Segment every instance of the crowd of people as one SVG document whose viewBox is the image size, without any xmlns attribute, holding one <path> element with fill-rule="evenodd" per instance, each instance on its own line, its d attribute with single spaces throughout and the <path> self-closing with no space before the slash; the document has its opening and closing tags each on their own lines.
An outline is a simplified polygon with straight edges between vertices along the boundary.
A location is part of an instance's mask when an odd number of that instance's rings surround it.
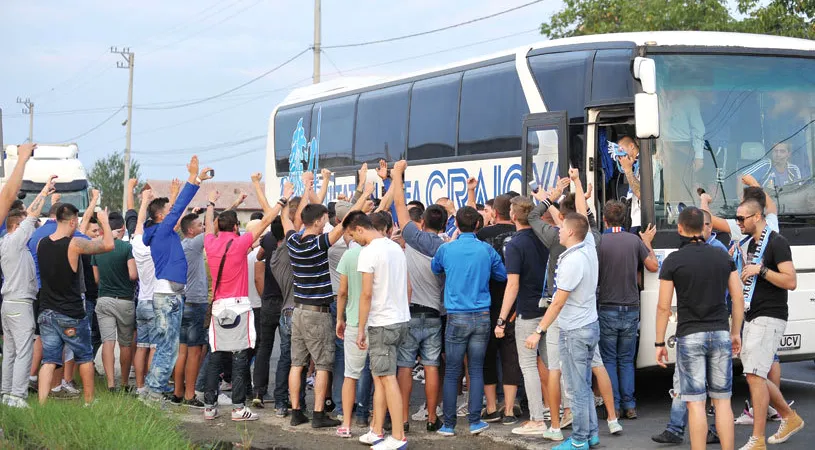
<svg viewBox="0 0 815 450">
<path fill-rule="evenodd" d="M 357 438 L 376 449 L 406 449 L 410 418 L 425 422 L 427 432 L 456 436 L 458 417 L 466 417 L 465 433 L 478 434 L 499 422 L 516 434 L 563 442 L 556 449 L 585 449 L 599 445 L 598 408 L 612 436 L 623 431 L 620 419 L 636 419 L 635 359 L 639 334 L 641 271 L 659 272 L 660 286 L 655 343 L 657 363 L 666 365 L 666 331 L 676 293 L 677 351 L 670 424 L 654 441 L 680 444 L 687 426 L 693 449 L 718 440 L 724 449 L 734 449 L 735 420 L 730 403 L 733 379 L 732 358 L 740 353 L 751 394 L 753 433 L 743 450 L 784 442 L 805 425 L 779 391 L 780 369 L 774 352 L 788 318 L 787 294 L 797 286 L 789 244 L 779 233 L 773 202 L 750 175 L 735 221 L 710 216 L 708 194 L 700 198 L 701 208 L 687 207 L 677 217 L 682 245 L 660 264 L 652 247 L 656 227 L 627 225 L 640 209 L 614 199 L 603 205 L 601 225 L 588 207 L 593 189 L 584 190 L 577 168 L 548 192 L 537 190 L 528 197 L 509 192 L 477 206 L 475 178 L 468 181 L 468 204 L 459 208 L 445 197 L 430 205 L 406 201 L 403 183 L 407 162 L 381 163 L 375 172 L 388 190 L 377 200 L 366 164 L 359 171 L 355 195 L 324 205 L 331 173 L 324 169 L 319 191 L 310 172 L 302 174 L 303 195 L 294 196 L 294 184 L 284 183 L 282 197 L 270 205 L 256 173 L 251 180 L 263 211 L 242 228 L 234 209 L 214 212 L 221 193 L 211 190 L 206 206 L 189 205 L 199 188 L 215 174 L 192 157 L 186 183 L 174 182 L 170 197 L 158 197 L 148 188 L 135 209 L 135 179 L 125 189 L 129 209 L 124 214 L 97 209 L 98 191 L 82 217 L 75 206 L 53 200 L 48 221 L 38 225 L 43 203 L 55 191 L 53 178 L 27 208 L 16 199 L 25 165 L 36 146 L 22 145 L 18 163 L 0 194 L 0 216 L 7 230 L 0 242 L 3 333 L 2 402 L 10 407 L 26 407 L 29 388 L 37 390 L 39 402 L 81 395 L 72 375 L 78 365 L 85 407 L 94 404 L 94 357 L 99 347 L 108 389 L 132 392 L 149 405 L 177 404 L 202 409 L 206 421 L 220 417 L 221 390 L 231 390 L 231 421 L 253 421 L 272 398 L 276 417 L 290 416 L 291 427 L 335 428 L 338 438 L 352 438 L 352 422 L 369 430 Z M 621 161 L 632 188 L 629 195 L 638 206 L 637 143 L 626 137 L 618 144 L 627 154 Z M 409 416 L 414 377 L 423 380 L 426 401 L 416 414 Z M 730 250 L 716 239 L 713 229 L 728 232 L 736 243 Z M 780 419 L 779 431 L 765 440 L 766 418 Z M 308 385 L 313 385 L 314 401 L 310 418 L 304 395 Z M 716 426 L 707 427 L 706 399 L 711 398 Z M 276 368 L 269 365 L 277 335 L 281 352 Z M 118 342 L 121 379 L 117 388 L 115 347 Z M 131 364 L 135 371 L 135 387 L 129 384 Z"/>
</svg>

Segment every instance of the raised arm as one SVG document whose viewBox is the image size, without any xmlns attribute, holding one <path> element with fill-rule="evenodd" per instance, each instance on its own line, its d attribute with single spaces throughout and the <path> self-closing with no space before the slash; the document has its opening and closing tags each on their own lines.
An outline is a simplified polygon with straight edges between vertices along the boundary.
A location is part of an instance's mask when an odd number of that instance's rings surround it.
<svg viewBox="0 0 815 450">
<path fill-rule="evenodd" d="M 39 217 L 43 208 L 45 200 L 54 190 L 54 180 L 58 177 L 55 175 L 51 175 L 49 180 L 31 204 L 27 209 L 27 215 L 30 217 Z"/>
<path fill-rule="evenodd" d="M 230 210 L 234 211 L 238 209 L 239 208 L 241 204 L 243 204 L 248 196 L 248 195 L 245 191 L 240 190 L 235 200 L 227 209 Z M 265 199 L 265 194 L 264 197 Z"/>
<path fill-rule="evenodd" d="M 373 183 L 367 182 L 363 194 L 352 207 L 349 212 L 362 210 L 363 207 L 367 198 L 373 193 L 374 187 Z M 330 231 L 328 236 L 330 244 L 332 245 L 343 237 L 344 231 L 342 223 L 340 223 Z"/>
<path fill-rule="evenodd" d="M 721 218 L 714 215 L 710 209 L 710 204 L 712 201 L 712 197 L 706 193 L 702 193 L 700 196 L 700 209 L 706 211 L 710 214 L 712 219 L 711 224 L 714 230 L 722 232 L 730 232 L 730 228 L 728 223 L 726 219 Z"/>
<path fill-rule="evenodd" d="M 650 223 L 644 232 L 639 232 L 640 237 L 648 252 L 647 256 L 643 261 L 644 266 L 649 272 L 656 273 L 659 268 L 659 263 L 652 246 L 652 243 L 656 233 L 656 227 Z"/>
<path fill-rule="evenodd" d="M 322 183 L 321 184 L 319 193 L 315 194 L 313 190 L 311 191 L 312 195 L 311 202 L 317 204 L 323 204 L 327 194 L 329 186 L 331 173 L 329 170 L 325 168 L 321 170 Z"/>
<path fill-rule="evenodd" d="M 478 183 L 476 177 L 470 177 L 467 181 L 467 199 L 466 206 L 469 206 L 476 209 L 476 190 Z"/>
<path fill-rule="evenodd" d="M 301 213 L 309 202 L 313 189 L 313 184 L 314 176 L 312 172 L 305 171 L 302 175 L 302 179 L 304 188 L 304 192 L 294 218 L 294 229 L 299 231 L 302 227 L 302 222 Z"/>
<path fill-rule="evenodd" d="M 376 212 L 387 211 L 391 208 L 391 206 L 394 202 L 394 197 L 395 193 L 394 190 L 394 186 L 396 183 L 394 179 L 391 179 L 387 190 L 385 194 L 382 198 L 379 206 L 376 210 Z M 397 223 L 405 223 L 399 221 L 397 216 Z"/>
<path fill-rule="evenodd" d="M 128 185 L 125 192 L 126 206 L 128 210 L 135 209 L 135 189 L 139 181 L 135 178 L 128 179 Z"/>
<path fill-rule="evenodd" d="M 552 204 L 561 196 L 563 191 L 569 182 L 569 178 L 561 178 L 555 186 L 547 194 L 540 190 L 536 193 L 533 193 L 533 197 L 540 202 L 530 213 L 528 217 L 528 221 L 534 232 L 547 248 L 551 248 L 555 244 L 559 243 L 559 233 L 555 228 L 542 219 L 543 214 L 548 210 L 551 211 L 553 207 Z M 553 218 L 557 215 L 556 213 Z"/>
<path fill-rule="evenodd" d="M 31 157 L 34 151 L 37 147 L 37 144 L 23 144 L 18 147 L 18 158 L 17 163 L 0 191 L 0 222 L 4 222 L 8 214 L 12 204 L 15 200 L 22 184 L 22 180 L 26 164 Z"/>
<path fill-rule="evenodd" d="M 97 189 L 93 189 L 91 199 L 88 206 L 83 215 L 79 228 L 79 232 L 83 234 L 87 234 L 87 230 L 89 229 L 91 220 L 100 197 L 100 191 Z M 133 201 L 129 201 L 129 203 Z"/>
<path fill-rule="evenodd" d="M 767 190 L 763 190 L 764 193 L 766 206 L 765 207 L 765 215 L 770 214 L 777 214 L 778 211 L 777 206 L 771 195 L 769 194 Z M 753 175 L 747 174 L 741 177 L 741 182 L 745 185 L 753 187 L 757 187 L 761 188 L 761 186 L 758 182 Z"/>
<path fill-rule="evenodd" d="M 635 196 L 639 199 L 640 197 L 640 181 L 637 177 L 633 170 L 634 161 L 635 160 L 628 155 L 625 155 L 619 159 L 620 164 L 623 169 L 626 179 L 631 189 Z"/>
<path fill-rule="evenodd" d="M 171 182 L 170 186 L 169 203 L 170 205 L 174 205 L 179 195 L 182 186 L 180 180 L 175 177 Z"/>
<path fill-rule="evenodd" d="M 73 251 L 74 255 L 95 254 L 105 253 L 114 250 L 114 241 L 108 220 L 108 215 L 107 210 L 102 210 L 97 213 L 97 220 L 100 226 L 102 234 L 100 239 L 89 240 L 82 238 L 73 238 L 70 243 L 68 252 Z"/>
<path fill-rule="evenodd" d="M 395 206 L 397 218 L 397 222 L 403 227 L 410 222 L 410 218 L 405 199 L 404 186 L 404 174 L 407 167 L 407 163 L 404 159 L 395 163 L 391 172 L 392 182 L 389 192 L 393 191 L 392 198 Z"/>
<path fill-rule="evenodd" d="M 142 199 L 138 213 L 137 222 L 134 234 L 137 235 L 143 235 L 144 231 L 144 224 L 147 218 L 147 211 L 149 204 L 154 198 L 153 193 L 151 189 L 145 189 L 142 193 Z"/>
<path fill-rule="evenodd" d="M 272 207 L 267 211 L 265 213 L 261 220 L 261 224 L 250 231 L 256 241 L 287 204 L 289 199 L 292 197 L 294 190 L 293 184 L 285 181 L 283 191 L 283 197 Z M 259 191 L 259 199 L 262 199 L 262 203 L 268 205 L 268 202 L 265 196 L 265 192 Z"/>
<path fill-rule="evenodd" d="M 368 167 L 367 163 L 363 163 L 361 167 L 358 171 L 358 183 L 355 191 L 352 198 L 348 202 L 355 203 L 362 195 L 367 181 L 368 171 Z"/>
<path fill-rule="evenodd" d="M 588 207 L 585 195 L 579 175 L 578 169 L 574 168 L 569 168 L 569 176 L 571 180 L 575 186 L 575 204 L 576 212 L 585 216 L 589 215 L 588 214 Z"/>
<path fill-rule="evenodd" d="M 205 234 L 215 234 L 214 206 L 217 201 L 220 197 L 220 191 L 214 190 L 209 192 L 208 197 L 208 202 L 205 217 Z"/>
<path fill-rule="evenodd" d="M 269 212 L 271 208 L 270 204 L 269 204 L 262 186 L 261 185 L 262 173 L 256 171 L 251 177 L 253 188 L 258 199 L 260 205 L 265 214 Z"/>
</svg>

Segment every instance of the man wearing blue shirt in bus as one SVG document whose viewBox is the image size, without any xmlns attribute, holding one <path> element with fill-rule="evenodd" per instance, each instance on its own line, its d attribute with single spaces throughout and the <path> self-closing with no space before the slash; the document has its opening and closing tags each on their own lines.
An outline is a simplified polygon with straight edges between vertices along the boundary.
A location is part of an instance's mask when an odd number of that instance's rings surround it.
<svg viewBox="0 0 815 450">
<path fill-rule="evenodd" d="M 477 239 L 474 233 L 481 216 L 476 209 L 466 206 L 456 212 L 456 224 L 461 234 L 457 240 L 440 246 L 431 262 L 431 269 L 436 275 L 446 274 L 444 305 L 448 313 L 445 343 L 447 362 L 443 386 L 444 426 L 436 432 L 445 436 L 455 436 L 457 385 L 462 373 L 465 353 L 468 359 L 469 399 L 468 417 L 470 434 L 479 434 L 490 426 L 481 420 L 481 404 L 484 393 L 483 367 L 490 330 L 490 315 L 491 297 L 489 287 L 490 278 L 496 281 L 507 281 L 506 269 L 497 252 L 488 244 Z"/>
</svg>

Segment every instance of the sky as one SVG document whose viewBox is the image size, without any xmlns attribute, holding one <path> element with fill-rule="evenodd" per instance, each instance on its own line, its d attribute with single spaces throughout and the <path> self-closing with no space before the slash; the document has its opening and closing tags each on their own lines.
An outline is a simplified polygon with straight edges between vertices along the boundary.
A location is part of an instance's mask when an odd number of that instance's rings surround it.
<svg viewBox="0 0 815 450">
<path fill-rule="evenodd" d="M 0 4 L 0 25 L 4 41 L 0 46 L 0 97 L 5 145 L 27 140 L 29 120 L 15 100 L 28 97 L 35 103 L 34 142 L 46 143 L 77 142 L 81 159 L 89 170 L 95 160 L 124 149 L 128 70 L 115 67 L 122 56 L 110 53 L 110 46 L 129 47 L 135 53 L 132 134 L 132 157 L 141 163 L 141 178 L 167 179 L 186 176 L 185 164 L 193 154 L 198 154 L 203 166 L 212 163 L 220 180 L 244 180 L 265 165 L 269 116 L 277 104 L 295 87 L 311 84 L 313 57 L 310 51 L 264 78 L 220 98 L 183 107 L 178 106 L 227 91 L 265 73 L 313 44 L 313 1 L 239 0 L 75 0 L 3 0 Z M 328 49 L 322 54 L 322 80 L 345 76 L 393 75 L 431 68 L 543 40 L 536 28 L 561 6 L 560 0 L 543 2 L 484 21 L 425 36 L 363 47 Z M 530 0 L 499 1 L 495 0 L 414 0 L 399 2 L 368 0 L 322 0 L 322 46 L 327 46 L 389 38 L 455 24 L 524 4 Z"/>
</svg>

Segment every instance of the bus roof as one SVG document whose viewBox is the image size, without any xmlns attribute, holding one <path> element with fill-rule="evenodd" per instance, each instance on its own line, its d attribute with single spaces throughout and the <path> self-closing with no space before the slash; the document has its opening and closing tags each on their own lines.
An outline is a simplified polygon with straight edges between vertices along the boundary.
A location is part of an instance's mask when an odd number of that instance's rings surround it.
<svg viewBox="0 0 815 450">
<path fill-rule="evenodd" d="M 340 77 L 293 90 L 279 105 L 284 106 L 339 93 L 451 69 L 533 50 L 572 45 L 609 43 L 610 42 L 630 42 L 638 46 L 677 46 L 722 47 L 815 51 L 815 41 L 803 39 L 755 34 L 693 31 L 658 31 L 650 32 L 619 33 L 579 36 L 560 39 L 540 41 L 532 44 L 441 66 L 400 75 L 380 76 Z"/>
</svg>

